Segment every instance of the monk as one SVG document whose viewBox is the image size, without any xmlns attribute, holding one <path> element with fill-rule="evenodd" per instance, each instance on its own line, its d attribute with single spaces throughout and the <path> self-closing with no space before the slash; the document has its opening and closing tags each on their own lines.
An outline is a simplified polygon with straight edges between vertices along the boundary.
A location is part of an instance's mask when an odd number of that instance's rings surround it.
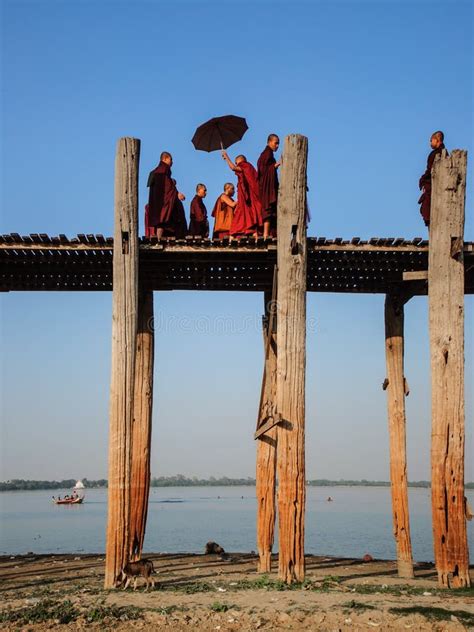
<svg viewBox="0 0 474 632">
<path fill-rule="evenodd" d="M 419 180 L 419 187 L 422 193 L 418 201 L 421 205 L 420 212 L 423 218 L 425 224 L 429 229 L 430 221 L 431 195 L 431 171 L 434 163 L 435 157 L 445 149 L 444 140 L 444 133 L 441 131 L 435 131 L 430 138 L 430 143 L 432 150 L 429 155 L 427 161 L 427 166 L 426 170 Z"/>
<path fill-rule="evenodd" d="M 185 200 L 185 196 L 177 190 L 176 181 L 171 178 L 171 167 L 173 163 L 172 155 L 168 152 L 161 152 L 159 165 L 149 173 L 147 185 L 150 189 L 148 207 L 145 217 L 145 233 L 147 237 L 155 236 L 159 238 L 166 236 L 178 236 L 182 231 L 182 223 L 184 212 L 181 202 Z"/>
<path fill-rule="evenodd" d="M 233 197 L 235 193 L 235 186 L 231 183 L 225 183 L 224 186 L 223 192 L 217 199 L 212 212 L 212 216 L 214 219 L 213 239 L 224 239 L 230 237 L 230 231 L 234 214 L 234 210 L 237 204 Z"/>
<path fill-rule="evenodd" d="M 259 197 L 257 172 L 251 163 L 249 163 L 244 155 L 237 156 L 234 164 L 230 159 L 227 153 L 223 150 L 222 155 L 231 170 L 235 172 L 238 178 L 237 193 L 237 202 L 230 230 L 230 236 L 243 235 L 253 235 L 256 239 L 263 228 L 262 211 L 262 207 Z"/>
<path fill-rule="evenodd" d="M 270 134 L 267 139 L 267 145 L 259 157 L 257 165 L 259 191 L 259 195 L 262 206 L 263 232 L 264 240 L 270 236 L 276 237 L 277 217 L 277 213 L 278 181 L 277 170 L 281 163 L 274 159 L 274 152 L 279 148 L 279 137 L 275 134 Z"/>
<path fill-rule="evenodd" d="M 190 210 L 190 217 L 189 234 L 195 236 L 208 237 L 209 233 L 209 224 L 207 214 L 207 210 L 202 198 L 207 196 L 207 189 L 205 185 L 200 182 L 196 187 L 196 194 L 191 203 Z"/>
</svg>

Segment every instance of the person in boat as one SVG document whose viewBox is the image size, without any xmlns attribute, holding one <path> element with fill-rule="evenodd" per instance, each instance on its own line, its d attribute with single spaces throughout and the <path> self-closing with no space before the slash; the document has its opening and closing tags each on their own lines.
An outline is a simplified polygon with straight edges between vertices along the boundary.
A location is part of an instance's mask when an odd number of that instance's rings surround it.
<svg viewBox="0 0 474 632">
<path fill-rule="evenodd" d="M 233 198 L 236 189 L 232 183 L 224 183 L 223 193 L 216 200 L 212 214 L 214 218 L 213 239 L 223 239 L 229 237 L 235 208 L 237 203 Z"/>
</svg>

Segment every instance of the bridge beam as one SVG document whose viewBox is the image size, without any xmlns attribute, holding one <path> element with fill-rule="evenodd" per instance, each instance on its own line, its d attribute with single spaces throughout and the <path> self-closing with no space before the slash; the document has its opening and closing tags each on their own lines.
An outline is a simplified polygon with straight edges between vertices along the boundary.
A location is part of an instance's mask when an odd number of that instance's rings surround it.
<svg viewBox="0 0 474 632">
<path fill-rule="evenodd" d="M 277 425 L 272 426 L 257 438 L 256 496 L 257 500 L 257 546 L 259 557 L 258 572 L 267 573 L 271 572 L 271 557 L 274 540 L 276 509 L 276 467 L 277 445 Z M 276 302 L 272 292 L 264 292 L 265 314 L 263 322 L 264 354 L 264 371 L 261 402 L 259 412 L 259 425 L 270 419 L 275 421 L 276 413 L 276 373 L 277 369 L 276 324 Z"/>
<path fill-rule="evenodd" d="M 130 504 L 130 542 L 129 555 L 131 560 L 140 559 L 143 547 L 147 517 L 150 481 L 150 460 L 152 425 L 153 380 L 154 354 L 153 292 L 140 290 L 138 304 L 138 329 L 136 346 L 134 408 L 132 435 L 132 450 Z"/>
<path fill-rule="evenodd" d="M 277 299 L 278 304 L 277 315 L 277 411 L 282 417 L 278 425 L 277 440 L 278 504 L 279 522 L 279 576 L 284 582 L 303 581 L 305 573 L 304 550 L 305 481 L 305 380 L 306 358 L 306 289 L 307 255 L 306 226 L 307 216 L 306 187 L 308 140 L 303 135 L 289 135 L 285 140 L 278 204 L 277 226 L 278 230 L 277 255 L 278 266 Z"/>
<path fill-rule="evenodd" d="M 114 588 L 124 564 L 128 561 L 130 537 L 130 489 L 133 415 L 135 380 L 135 360 L 138 317 L 138 176 L 140 140 L 132 138 L 122 138 L 118 141 L 115 164 L 115 213 L 113 269 L 112 328 L 112 350 L 109 419 L 109 449 L 108 506 L 105 575 L 105 588 Z"/>
<path fill-rule="evenodd" d="M 444 153 L 435 160 L 432 171 L 432 187 L 428 279 L 432 398 L 431 479 L 434 547 L 439 586 L 456 588 L 470 586 L 468 549 L 465 511 L 464 478 L 465 417 L 464 400 L 464 232 L 467 151 L 455 149 L 449 157 Z"/>
<path fill-rule="evenodd" d="M 399 294 L 386 294 L 385 305 L 385 343 L 387 378 L 384 384 L 384 388 L 387 392 L 388 419 L 390 446 L 390 468 L 393 526 L 393 532 L 396 543 L 397 555 L 398 576 L 402 578 L 413 578 L 413 562 L 410 532 L 406 448 L 406 427 L 405 398 L 408 393 L 407 384 L 404 375 L 404 298 Z"/>
</svg>

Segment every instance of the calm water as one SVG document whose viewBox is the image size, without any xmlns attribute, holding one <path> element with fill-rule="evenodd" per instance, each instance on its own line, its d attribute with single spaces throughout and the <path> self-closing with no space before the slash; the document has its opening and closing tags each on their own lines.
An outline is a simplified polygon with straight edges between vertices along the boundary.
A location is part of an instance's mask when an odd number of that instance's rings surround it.
<svg viewBox="0 0 474 632">
<path fill-rule="evenodd" d="M 156 552 L 202 552 L 206 541 L 214 540 L 230 551 L 248 551 L 256 549 L 255 534 L 256 504 L 253 487 L 214 487 L 180 488 L 155 488 L 151 489 L 145 550 Z M 9 492 L 0 493 L 0 554 L 77 552 L 96 553 L 104 551 L 107 502 L 107 490 L 87 490 L 84 504 L 77 506 L 56 506 L 51 501 L 52 494 L 64 496 L 69 490 Z M 360 557 L 367 552 L 378 558 L 395 558 L 395 549 L 391 531 L 390 488 L 344 487 L 311 488 L 307 489 L 306 553 Z M 430 507 L 430 489 L 410 489 L 410 502 L 412 538 L 415 560 L 422 561 L 433 561 Z M 469 522 L 468 529 L 470 549 L 474 552 L 474 522 Z M 470 505 L 474 506 L 474 491 L 468 491 Z M 332 504 L 325 501 L 329 495 L 333 498 Z"/>
</svg>

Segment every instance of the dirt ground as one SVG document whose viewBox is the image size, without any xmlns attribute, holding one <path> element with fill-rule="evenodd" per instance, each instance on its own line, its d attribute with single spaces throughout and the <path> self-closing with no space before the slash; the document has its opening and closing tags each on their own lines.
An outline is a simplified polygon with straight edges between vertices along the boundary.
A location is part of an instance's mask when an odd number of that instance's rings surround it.
<svg viewBox="0 0 474 632">
<path fill-rule="evenodd" d="M 261 575 L 256 572 L 256 556 L 252 554 L 231 554 L 227 561 L 215 555 L 145 555 L 154 561 L 156 588 L 146 592 L 141 582 L 137 590 L 103 590 L 104 557 L 97 555 L 31 555 L 0 558 L 0 629 L 5 630 L 76 630 L 86 628 L 105 630 L 193 630 L 197 631 L 312 630 L 336 631 L 377 629 L 382 630 L 447 631 L 474 630 L 474 590 L 446 591 L 437 588 L 435 572 L 431 564 L 417 564 L 415 579 L 407 581 L 397 578 L 396 565 L 393 561 L 374 561 L 365 563 L 360 560 L 307 556 L 307 577 L 304 583 L 289 588 L 278 581 L 276 558 L 270 575 Z"/>
</svg>

